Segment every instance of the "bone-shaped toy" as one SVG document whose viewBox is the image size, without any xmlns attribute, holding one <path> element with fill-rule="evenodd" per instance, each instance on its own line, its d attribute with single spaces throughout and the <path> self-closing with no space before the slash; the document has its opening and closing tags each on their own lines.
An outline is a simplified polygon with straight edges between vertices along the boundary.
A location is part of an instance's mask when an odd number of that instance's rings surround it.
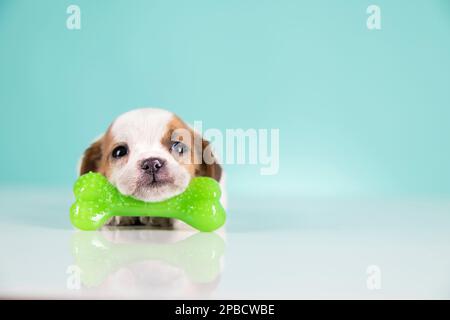
<svg viewBox="0 0 450 320">
<path fill-rule="evenodd" d="M 158 202 L 146 202 L 138 200 L 130 196 L 124 196 L 99 173 L 90 172 L 79 177 L 74 186 L 75 201 L 70 210 L 70 216 L 72 224 L 82 230 L 95 230 L 99 228 L 110 218 L 114 216 L 145 216 L 174 218 L 182 221 L 201 231 L 208 232 L 219 228 L 225 223 L 225 211 L 220 202 L 221 191 L 219 185 L 214 179 L 206 177 L 194 177 L 184 192 L 172 198 Z"/>
</svg>

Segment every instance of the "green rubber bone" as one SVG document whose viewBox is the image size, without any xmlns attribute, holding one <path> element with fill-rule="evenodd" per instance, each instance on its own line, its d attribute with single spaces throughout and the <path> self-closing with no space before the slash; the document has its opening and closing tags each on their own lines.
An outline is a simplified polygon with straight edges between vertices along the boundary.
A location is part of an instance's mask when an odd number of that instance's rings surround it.
<svg viewBox="0 0 450 320">
<path fill-rule="evenodd" d="M 98 173 L 90 172 L 79 177 L 74 186 L 75 201 L 70 210 L 71 221 L 74 226 L 82 230 L 95 230 L 101 228 L 112 216 L 143 216 L 162 217 L 179 219 L 200 231 L 206 232 L 213 231 L 221 227 L 225 221 L 225 212 L 220 202 L 221 191 L 219 185 L 214 179 L 206 177 L 194 177 L 184 192 L 172 198 L 159 202 L 144 202 L 131 197 L 122 195 L 104 176 Z"/>
</svg>

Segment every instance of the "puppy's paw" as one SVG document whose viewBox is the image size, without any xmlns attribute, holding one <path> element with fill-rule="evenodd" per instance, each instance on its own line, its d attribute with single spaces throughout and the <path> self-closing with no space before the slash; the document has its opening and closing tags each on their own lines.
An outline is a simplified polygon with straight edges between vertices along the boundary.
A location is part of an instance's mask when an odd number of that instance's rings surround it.
<svg viewBox="0 0 450 320">
<path fill-rule="evenodd" d="M 169 218 L 149 217 L 139 217 L 139 220 L 141 224 L 148 226 L 160 228 L 172 228 L 174 223 L 173 224 L 173 219 Z"/>
<path fill-rule="evenodd" d="M 112 217 L 106 224 L 108 226 L 129 226 L 139 224 L 139 218 L 137 217 L 130 217 L 114 216 L 116 217 Z"/>
</svg>

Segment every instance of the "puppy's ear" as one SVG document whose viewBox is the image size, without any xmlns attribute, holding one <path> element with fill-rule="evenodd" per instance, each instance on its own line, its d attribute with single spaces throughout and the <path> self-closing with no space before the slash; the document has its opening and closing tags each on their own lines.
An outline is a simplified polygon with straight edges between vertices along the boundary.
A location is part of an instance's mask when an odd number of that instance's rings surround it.
<svg viewBox="0 0 450 320">
<path fill-rule="evenodd" d="M 202 138 L 202 162 L 200 165 L 199 176 L 205 176 L 210 177 L 214 179 L 219 182 L 221 178 L 222 174 L 222 168 L 218 162 L 217 158 L 213 154 L 210 148 L 211 148 L 210 142 Z"/>
<path fill-rule="evenodd" d="M 97 172 L 99 169 L 102 156 L 102 148 L 103 136 L 93 143 L 92 143 L 90 147 L 86 149 L 81 160 L 81 163 L 79 173 L 81 175 L 89 172 L 90 171 Z"/>
</svg>

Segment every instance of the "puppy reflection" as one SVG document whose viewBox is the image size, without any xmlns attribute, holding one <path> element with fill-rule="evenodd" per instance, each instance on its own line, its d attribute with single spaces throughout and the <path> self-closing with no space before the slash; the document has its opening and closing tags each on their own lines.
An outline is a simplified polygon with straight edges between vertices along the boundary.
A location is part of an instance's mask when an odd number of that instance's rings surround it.
<svg viewBox="0 0 450 320">
<path fill-rule="evenodd" d="M 135 295 L 141 297 L 169 298 L 184 297 L 188 298 L 207 297 L 214 291 L 219 282 L 225 246 L 223 239 L 215 233 L 197 233 L 186 238 L 183 232 L 167 232 L 143 230 L 122 230 L 120 231 L 78 232 L 74 234 L 72 245 L 73 253 L 76 264 L 81 269 L 81 279 L 84 289 L 84 293 L 99 293 L 112 296 L 127 297 Z"/>
</svg>

